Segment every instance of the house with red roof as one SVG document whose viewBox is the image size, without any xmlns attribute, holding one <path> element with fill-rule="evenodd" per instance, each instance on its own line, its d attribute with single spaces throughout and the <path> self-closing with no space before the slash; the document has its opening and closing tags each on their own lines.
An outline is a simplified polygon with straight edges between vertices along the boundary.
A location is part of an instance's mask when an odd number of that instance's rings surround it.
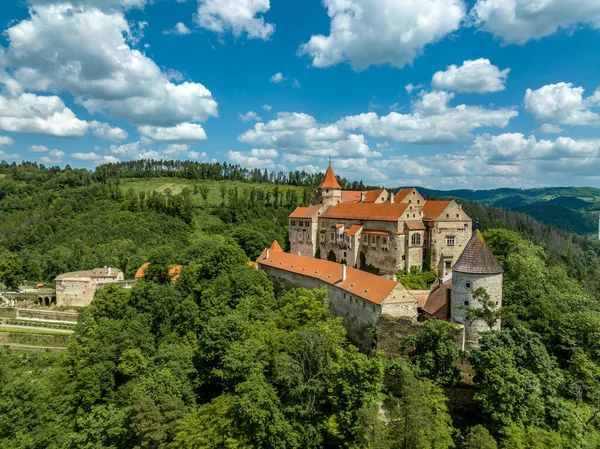
<svg viewBox="0 0 600 449">
<path fill-rule="evenodd" d="M 359 268 L 363 262 L 378 268 L 383 274 L 393 274 L 402 269 L 409 271 L 414 267 L 421 269 L 429 265 L 438 271 L 440 278 L 444 278 L 451 270 L 452 265 L 463 251 L 472 234 L 472 220 L 455 201 L 427 201 L 416 188 L 402 188 L 395 195 L 384 189 L 379 189 L 361 192 L 343 190 L 330 164 L 316 192 L 311 205 L 307 207 L 298 207 L 289 217 L 289 239 L 292 253 L 309 257 L 332 258 L 349 266 Z"/>
</svg>

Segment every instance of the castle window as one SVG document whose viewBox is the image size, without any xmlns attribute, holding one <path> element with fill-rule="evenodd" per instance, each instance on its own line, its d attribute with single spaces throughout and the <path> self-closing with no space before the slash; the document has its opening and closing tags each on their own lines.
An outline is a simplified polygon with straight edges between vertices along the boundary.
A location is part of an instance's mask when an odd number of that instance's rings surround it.
<svg viewBox="0 0 600 449">
<path fill-rule="evenodd" d="M 420 234 L 416 233 L 412 235 L 411 240 L 411 244 L 414 245 L 420 245 L 421 243 L 421 238 Z"/>
<path fill-rule="evenodd" d="M 420 204 L 420 200 L 417 200 L 417 204 Z"/>
<path fill-rule="evenodd" d="M 469 301 L 464 301 L 464 305 L 467 306 L 469 306 Z"/>
<path fill-rule="evenodd" d="M 323 242 L 324 244 L 325 238 L 325 234 L 321 234 L 321 242 Z"/>
<path fill-rule="evenodd" d="M 471 288 L 471 284 L 470 282 L 466 282 L 465 287 L 467 288 Z"/>
<path fill-rule="evenodd" d="M 446 242 L 447 246 L 454 246 L 455 244 L 455 236 L 446 236 Z"/>
<path fill-rule="evenodd" d="M 326 189 L 326 193 L 330 192 L 329 191 L 329 189 Z"/>
<path fill-rule="evenodd" d="M 388 241 L 387 243 L 387 237 L 383 237 L 383 242 L 381 242 L 385 245 L 387 245 Z"/>
<path fill-rule="evenodd" d="M 447 269 L 451 269 L 451 261 L 446 261 L 445 264 L 445 268 Z"/>
<path fill-rule="evenodd" d="M 460 215 L 458 214 L 456 214 L 456 218 L 459 218 Z"/>
<path fill-rule="evenodd" d="M 446 214 L 446 218 L 449 218 L 449 214 Z"/>
<path fill-rule="evenodd" d="M 291 223 L 292 226 L 295 226 L 295 220 L 292 220 Z"/>
<path fill-rule="evenodd" d="M 402 259 L 403 261 L 407 258 L 406 257 L 405 255 L 402 255 Z"/>
<path fill-rule="evenodd" d="M 496 301 L 495 304 L 497 307 L 499 305 L 499 301 Z"/>
<path fill-rule="evenodd" d="M 410 204 L 412 200 L 409 200 L 409 204 Z"/>
<path fill-rule="evenodd" d="M 347 256 L 347 255 L 346 251 L 344 251 L 343 256 L 345 259 Z"/>
</svg>

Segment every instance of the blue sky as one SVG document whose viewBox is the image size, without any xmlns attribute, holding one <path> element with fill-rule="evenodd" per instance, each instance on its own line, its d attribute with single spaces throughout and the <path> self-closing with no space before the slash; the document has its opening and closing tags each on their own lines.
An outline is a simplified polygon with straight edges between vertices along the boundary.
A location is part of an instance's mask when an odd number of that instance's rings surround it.
<svg viewBox="0 0 600 449">
<path fill-rule="evenodd" d="M 231 162 L 273 170 L 324 170 L 331 155 L 335 171 L 350 178 L 387 186 L 410 185 L 443 188 L 485 188 L 507 186 L 585 185 L 600 186 L 600 89 L 600 3 L 596 0 L 323 0 L 70 0 L 5 0 L 0 15 L 3 33 L 0 39 L 0 157 L 8 161 L 35 160 L 50 165 L 89 167 L 105 162 L 141 158 L 170 158 Z"/>
</svg>

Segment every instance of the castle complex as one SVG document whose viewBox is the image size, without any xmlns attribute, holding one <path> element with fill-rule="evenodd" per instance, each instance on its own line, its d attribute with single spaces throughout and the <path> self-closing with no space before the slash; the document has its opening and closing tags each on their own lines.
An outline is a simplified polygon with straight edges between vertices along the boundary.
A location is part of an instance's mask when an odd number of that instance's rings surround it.
<svg viewBox="0 0 600 449">
<path fill-rule="evenodd" d="M 472 220 L 455 201 L 426 201 L 415 188 L 403 188 L 395 195 L 384 189 L 373 190 L 362 192 L 342 190 L 330 165 L 310 206 L 297 208 L 289 217 L 289 236 L 291 253 L 309 257 L 332 258 L 351 267 L 359 268 L 364 264 L 375 266 L 384 274 L 393 274 L 402 269 L 409 271 L 414 267 L 421 269 L 428 267 L 434 268 L 442 279 L 448 274 L 472 235 Z"/>
<path fill-rule="evenodd" d="M 384 189 L 361 192 L 343 191 L 330 166 L 310 206 L 297 208 L 289 217 L 290 253 L 285 253 L 276 241 L 257 258 L 257 268 L 265 272 L 278 289 L 327 287 L 330 309 L 333 315 L 342 317 L 349 336 L 367 349 L 372 343 L 372 330 L 377 327 L 382 314 L 398 319 L 408 319 L 410 333 L 419 327 L 416 321 L 435 317 L 455 323 L 457 327 L 457 345 L 462 349 L 477 348 L 480 332 L 500 329 L 500 320 L 494 322 L 491 329 L 482 319 L 469 317 L 467 309 L 500 308 L 502 304 L 502 271 L 479 231 L 472 232 L 472 220 L 455 201 L 426 201 L 415 188 L 403 188 L 395 196 Z M 408 291 L 396 281 L 394 274 L 401 269 L 409 271 L 414 267 L 421 269 L 429 266 L 436 269 L 439 280 L 429 290 L 421 292 Z M 357 270 L 366 264 L 379 268 L 384 277 Z M 482 286 L 490 299 L 484 305 L 483 298 L 474 293 Z M 407 330 L 403 331 L 393 333 L 398 336 Z"/>
</svg>

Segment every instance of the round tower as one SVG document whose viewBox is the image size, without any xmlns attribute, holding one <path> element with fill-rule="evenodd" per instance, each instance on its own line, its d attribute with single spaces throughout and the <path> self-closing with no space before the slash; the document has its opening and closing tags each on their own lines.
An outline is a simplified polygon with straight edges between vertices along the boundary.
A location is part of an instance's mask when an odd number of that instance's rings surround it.
<svg viewBox="0 0 600 449">
<path fill-rule="evenodd" d="M 479 346 L 478 341 L 480 333 L 492 330 L 500 330 L 501 323 L 499 319 L 494 323 L 491 330 L 488 323 L 482 319 L 467 320 L 467 307 L 479 309 L 485 308 L 483 303 L 485 295 L 473 295 L 481 287 L 489 296 L 489 301 L 486 306 L 494 311 L 502 307 L 502 289 L 503 271 L 497 262 L 479 230 L 476 230 L 460 256 L 452 268 L 451 321 L 465 326 L 465 349 L 473 349 Z"/>
<path fill-rule="evenodd" d="M 322 204 L 326 209 L 331 206 L 341 203 L 342 197 L 342 189 L 336 178 L 331 165 L 329 165 L 322 182 L 319 186 L 317 190 L 316 202 Z"/>
</svg>

